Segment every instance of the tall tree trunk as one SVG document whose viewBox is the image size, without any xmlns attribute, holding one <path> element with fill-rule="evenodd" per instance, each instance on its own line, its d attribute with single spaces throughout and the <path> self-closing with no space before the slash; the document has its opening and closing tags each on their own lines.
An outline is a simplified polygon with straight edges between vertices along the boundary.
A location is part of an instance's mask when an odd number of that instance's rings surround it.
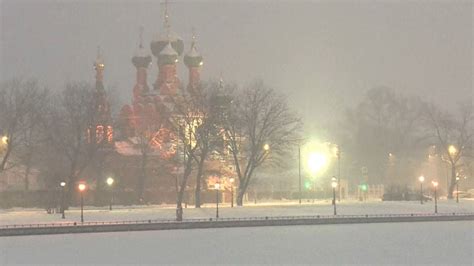
<svg viewBox="0 0 474 266">
<path fill-rule="evenodd" d="M 103 174 L 103 169 L 104 161 L 102 157 L 98 157 L 97 170 L 97 176 L 96 182 L 95 201 L 95 205 L 100 206 L 104 204 L 104 190 L 105 182 Z"/>
<path fill-rule="evenodd" d="M 184 196 L 185 189 L 186 187 L 187 181 L 191 173 L 192 167 L 192 158 L 188 158 L 183 175 L 179 189 L 177 200 L 176 220 L 178 221 L 182 221 L 183 217 L 183 211 L 182 204 Z"/>
<path fill-rule="evenodd" d="M 241 190 L 241 185 L 239 185 L 236 202 L 237 206 L 243 206 L 243 199 L 245 192 L 242 188 Z"/>
<path fill-rule="evenodd" d="M 195 208 L 200 208 L 201 206 L 201 198 L 200 200 L 201 192 L 201 183 L 203 172 L 204 165 L 205 159 L 205 155 L 201 155 L 200 160 L 198 165 L 198 169 L 196 177 L 195 197 Z"/>
<path fill-rule="evenodd" d="M 448 199 L 453 199 L 453 193 L 456 183 L 456 168 L 455 164 L 451 164 L 451 179 L 448 192 Z"/>
<path fill-rule="evenodd" d="M 72 206 L 73 201 L 73 197 L 75 189 L 76 183 L 76 170 L 77 164 L 76 160 L 71 161 L 71 166 L 68 178 L 66 181 L 67 185 L 68 188 L 66 192 L 66 196 L 64 200 L 64 209 L 68 209 L 71 204 Z"/>
<path fill-rule="evenodd" d="M 5 154 L 2 159 L 2 160 L 0 164 L 0 174 L 4 169 L 5 171 L 6 165 L 6 164 L 10 155 L 12 150 L 11 148 L 11 144 L 7 144 L 7 148 Z"/>
<path fill-rule="evenodd" d="M 25 191 L 28 191 L 29 189 L 29 184 L 30 184 L 29 180 L 29 176 L 31 171 L 31 167 L 30 163 L 27 163 L 26 165 L 24 181 L 24 187 Z"/>
</svg>

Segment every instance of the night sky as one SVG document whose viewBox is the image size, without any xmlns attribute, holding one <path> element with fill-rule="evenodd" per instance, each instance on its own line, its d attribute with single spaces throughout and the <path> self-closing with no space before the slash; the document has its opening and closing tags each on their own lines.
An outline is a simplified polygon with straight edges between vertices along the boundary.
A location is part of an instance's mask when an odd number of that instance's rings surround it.
<svg viewBox="0 0 474 266">
<path fill-rule="evenodd" d="M 473 5 L 470 1 L 378 1 L 188 1 L 180 0 L 169 3 L 172 29 L 185 40 L 185 51 L 189 49 L 192 27 L 196 28 L 198 48 L 204 57 L 203 80 L 216 79 L 222 75 L 225 81 L 246 84 L 256 78 L 261 78 L 269 85 L 287 94 L 298 112 L 302 114 L 309 129 L 335 119 L 337 114 L 346 107 L 355 105 L 367 90 L 374 87 L 385 86 L 432 100 L 450 109 L 454 109 L 458 101 L 472 96 L 473 60 L 472 47 L 473 25 Z M 99 44 L 102 48 L 106 64 L 105 79 L 106 86 L 114 89 L 122 102 L 130 102 L 136 72 L 130 60 L 138 46 L 139 26 L 145 26 L 144 38 L 147 48 L 154 34 L 163 30 L 162 20 L 163 6 L 159 1 L 114 1 L 110 0 L 90 1 L 35 1 L 1 0 L 0 78 L 4 80 L 14 77 L 34 77 L 56 91 L 67 81 L 94 80 L 93 64 Z M 157 73 L 155 58 L 148 79 L 150 85 L 155 81 Z M 181 81 L 187 84 L 187 72 L 181 61 L 179 68 Z"/>
</svg>

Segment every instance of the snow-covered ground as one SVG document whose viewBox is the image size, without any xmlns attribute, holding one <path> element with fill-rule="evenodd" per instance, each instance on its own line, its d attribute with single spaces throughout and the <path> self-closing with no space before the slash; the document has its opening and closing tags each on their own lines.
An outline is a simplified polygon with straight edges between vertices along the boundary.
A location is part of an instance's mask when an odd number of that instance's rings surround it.
<svg viewBox="0 0 474 266">
<path fill-rule="evenodd" d="M 386 264 L 421 265 L 473 265 L 474 222 L 429 222 L 407 223 L 328 225 L 211 229 L 104 233 L 37 236 L 7 237 L 0 238 L 0 265 L 21 264 L 53 264 L 57 265 L 74 264 L 148 264 L 152 265 L 175 264 L 286 264 L 290 265 L 301 264 L 346 264 L 381 265 Z"/>
<path fill-rule="evenodd" d="M 279 216 L 324 215 L 332 215 L 333 208 L 329 201 L 320 201 L 313 203 L 305 202 L 302 206 L 295 202 L 280 202 L 260 203 L 256 205 L 252 203 L 248 203 L 243 207 L 238 207 L 230 208 L 230 205 L 220 206 L 219 214 L 221 218 L 248 217 Z M 109 212 L 108 207 L 101 208 L 85 206 L 84 217 L 85 221 L 118 221 L 160 219 L 175 219 L 175 206 L 155 206 L 114 206 L 113 210 Z M 395 202 L 369 201 L 370 202 L 344 201 L 337 204 L 338 215 L 377 214 L 399 214 L 422 213 L 434 213 L 434 202 L 428 202 L 422 205 L 418 202 L 414 201 L 410 202 L 405 201 Z M 66 221 L 69 222 L 80 221 L 80 211 L 77 207 L 66 212 L 66 220 L 61 219 L 61 214 L 47 214 L 45 210 L 41 209 L 17 209 L 0 210 L 0 225 L 41 223 L 62 222 Z M 465 212 L 474 212 L 474 200 L 462 199 L 459 204 L 452 200 L 441 200 L 438 204 L 438 210 L 440 213 Z M 215 205 L 211 204 L 199 209 L 189 207 L 184 210 L 184 218 L 208 218 L 215 217 Z"/>
</svg>

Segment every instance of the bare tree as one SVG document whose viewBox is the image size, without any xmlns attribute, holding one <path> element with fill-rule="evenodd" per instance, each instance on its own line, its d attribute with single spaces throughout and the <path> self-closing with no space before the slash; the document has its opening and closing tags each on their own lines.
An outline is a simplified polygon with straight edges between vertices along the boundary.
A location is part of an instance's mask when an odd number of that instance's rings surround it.
<svg viewBox="0 0 474 266">
<path fill-rule="evenodd" d="M 399 182 L 403 183 L 407 180 L 400 180 L 404 176 L 410 176 L 408 162 L 416 157 L 417 147 L 427 138 L 421 123 L 423 116 L 422 109 L 423 103 L 417 98 L 398 94 L 392 89 L 384 87 L 378 87 L 368 91 L 362 101 L 353 109 L 347 111 L 343 124 L 337 127 L 336 132 L 342 136 L 340 142 L 347 154 L 358 160 L 359 166 L 357 170 L 362 166 L 370 168 L 371 176 L 379 178 L 385 176 L 389 179 L 371 180 L 374 181 L 395 183 Z"/>
<path fill-rule="evenodd" d="M 195 189 L 195 207 L 200 209 L 201 203 L 201 186 L 203 182 L 203 178 L 205 163 L 208 158 L 210 153 L 215 147 L 216 141 L 223 138 L 219 133 L 220 128 L 222 128 L 219 124 L 219 116 L 222 112 L 219 110 L 220 102 L 219 104 L 220 85 L 217 83 L 212 83 L 208 84 L 202 84 L 190 94 L 183 94 L 178 101 L 174 102 L 179 117 L 184 120 L 181 122 L 190 125 L 192 124 L 191 128 L 187 128 L 181 129 L 182 132 L 192 130 L 194 131 L 190 134 L 184 135 L 185 139 L 191 139 L 195 146 L 187 148 L 196 148 L 191 157 L 195 160 L 197 167 Z"/>
<path fill-rule="evenodd" d="M 0 89 L 0 132 L 1 138 L 0 145 L 3 151 L 0 157 L 0 173 L 8 168 L 14 167 L 19 161 L 11 163 L 12 154 L 25 144 L 25 137 L 29 137 L 33 138 L 37 132 L 33 129 L 37 126 L 38 116 L 47 98 L 48 91 L 40 88 L 37 81 L 33 80 L 29 80 L 25 81 L 16 79 L 17 80 L 11 80 L 1 84 Z"/>
<path fill-rule="evenodd" d="M 431 129 L 432 135 L 437 141 L 441 151 L 443 160 L 448 163 L 451 169 L 451 178 L 448 190 L 448 198 L 453 198 L 453 193 L 456 183 L 457 169 L 462 166 L 462 159 L 466 153 L 468 156 L 468 151 L 472 150 L 472 142 L 474 131 L 473 127 L 474 115 L 472 101 L 460 103 L 459 108 L 458 115 L 454 116 L 446 112 L 441 111 L 433 104 L 428 105 L 426 109 L 426 113 L 428 125 Z"/>
<path fill-rule="evenodd" d="M 237 200 L 237 205 L 242 206 L 244 195 L 253 176 L 256 169 L 262 165 L 268 158 L 281 156 L 290 150 L 296 144 L 297 134 L 301 126 L 300 118 L 294 113 L 289 108 L 285 97 L 276 93 L 273 89 L 267 87 L 260 81 L 256 81 L 250 86 L 239 93 L 234 99 L 230 106 L 225 113 L 226 117 L 224 123 L 225 133 L 229 148 L 232 155 L 237 175 L 239 182 Z"/>
<path fill-rule="evenodd" d="M 136 131 L 136 141 L 138 148 L 140 152 L 140 172 L 138 176 L 137 183 L 136 187 L 137 199 L 139 203 L 143 202 L 145 185 L 148 178 L 147 167 L 150 159 L 150 155 L 153 151 L 153 147 L 161 143 L 160 136 L 161 131 L 163 124 L 158 120 L 146 115 L 140 118 L 139 125 Z"/>
<path fill-rule="evenodd" d="M 91 162 L 95 155 L 101 144 L 89 139 L 88 131 L 94 122 L 95 108 L 94 90 L 88 83 L 82 82 L 67 84 L 65 89 L 59 94 L 56 100 L 50 107 L 47 124 L 49 142 L 59 155 L 64 159 L 67 166 L 66 181 L 68 185 L 67 195 L 68 195 L 66 204 L 70 203 L 74 187 L 80 175 Z"/>
<path fill-rule="evenodd" d="M 183 175 L 181 179 L 177 184 L 178 195 L 177 196 L 177 205 L 176 218 L 178 221 L 182 220 L 183 214 L 182 205 L 185 191 L 188 181 L 193 169 L 194 162 L 201 162 L 196 152 L 199 150 L 198 139 L 199 139 L 198 134 L 199 128 L 203 123 L 203 117 L 202 110 L 197 107 L 195 100 L 188 95 L 183 93 L 174 97 L 173 102 L 174 110 L 173 114 L 169 116 L 169 123 L 172 129 L 175 133 L 179 142 L 183 148 Z"/>
</svg>

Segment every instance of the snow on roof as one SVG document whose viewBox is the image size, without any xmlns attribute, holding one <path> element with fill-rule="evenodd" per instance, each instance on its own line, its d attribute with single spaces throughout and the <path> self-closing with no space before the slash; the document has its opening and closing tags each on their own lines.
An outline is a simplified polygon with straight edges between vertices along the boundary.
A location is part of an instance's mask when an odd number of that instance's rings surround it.
<svg viewBox="0 0 474 266">
<path fill-rule="evenodd" d="M 115 150 L 120 154 L 126 156 L 141 156 L 142 154 L 139 147 L 140 143 L 140 138 L 138 137 L 132 137 L 127 140 L 123 141 L 116 141 L 115 144 Z M 158 156 L 161 154 L 159 150 L 155 149 L 152 148 L 150 153 L 149 154 L 149 155 L 154 156 Z"/>
<path fill-rule="evenodd" d="M 147 52 L 147 51 L 143 46 L 139 46 L 139 47 L 135 52 L 134 56 L 137 57 L 147 57 L 151 55 Z"/>
<path fill-rule="evenodd" d="M 178 55 L 174 49 L 172 47 L 170 43 L 168 43 L 163 49 L 160 53 L 160 55 L 167 55 L 176 56 Z"/>
<path fill-rule="evenodd" d="M 200 54 L 195 47 L 196 46 L 192 46 L 191 50 L 186 54 L 186 56 L 193 57 L 197 57 L 201 56 Z"/>
</svg>

